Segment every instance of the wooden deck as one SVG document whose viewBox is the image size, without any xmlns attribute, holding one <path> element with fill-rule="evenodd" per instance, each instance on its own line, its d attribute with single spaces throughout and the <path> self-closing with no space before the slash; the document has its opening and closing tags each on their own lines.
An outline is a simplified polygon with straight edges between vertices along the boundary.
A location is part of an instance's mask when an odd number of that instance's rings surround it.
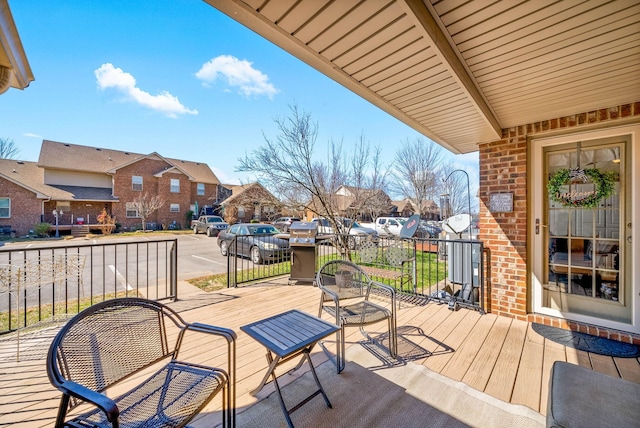
<svg viewBox="0 0 640 428">
<path fill-rule="evenodd" d="M 640 361 L 635 358 L 613 358 L 574 350 L 545 339 L 532 330 L 531 325 L 525 322 L 464 309 L 454 312 L 446 306 L 431 302 L 425 305 L 403 303 L 398 313 L 399 358 L 423 365 L 434 371 L 505 401 L 525 405 L 545 415 L 546 409 L 550 368 L 554 361 L 567 361 L 640 383 Z M 240 326 L 293 308 L 317 315 L 319 299 L 319 289 L 308 285 L 287 286 L 287 278 L 235 289 L 226 289 L 218 293 L 183 292 L 179 301 L 170 303 L 187 321 L 207 323 L 231 328 L 237 332 L 237 407 L 239 411 L 274 392 L 270 383 L 255 398 L 248 393 L 259 384 L 267 366 L 264 348 L 240 330 Z M 59 393 L 51 387 L 46 376 L 44 359 L 23 351 L 24 360 L 18 363 L 7 353 L 6 344 L 0 347 L 0 426 L 11 424 L 16 427 L 51 427 L 58 407 Z M 207 348 L 204 342 L 198 340 L 188 344 L 181 359 L 210 363 L 220 360 L 220 350 Z M 214 426 L 220 422 L 219 403 L 217 397 L 191 425 L 202 428 Z M 347 338 L 349 345 L 363 339 L 358 329 L 350 329 Z M 328 360 L 319 346 L 312 356 L 316 366 Z M 303 369 L 279 378 L 284 385 L 305 373 Z M 386 324 L 382 323 L 368 330 L 382 334 Z M 276 372 L 285 374 L 286 366 Z M 46 349 L 46 338 L 42 350 Z"/>
</svg>

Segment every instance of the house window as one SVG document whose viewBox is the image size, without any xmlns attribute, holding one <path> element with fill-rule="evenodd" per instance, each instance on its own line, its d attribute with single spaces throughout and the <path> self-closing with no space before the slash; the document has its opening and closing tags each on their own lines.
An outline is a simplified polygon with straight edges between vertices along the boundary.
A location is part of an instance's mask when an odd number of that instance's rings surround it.
<svg viewBox="0 0 640 428">
<path fill-rule="evenodd" d="M 0 198 L 0 218 L 8 218 L 11 216 L 10 207 L 10 198 Z"/>
<path fill-rule="evenodd" d="M 56 209 L 58 212 L 69 213 L 70 213 L 71 209 L 71 206 L 69 201 L 57 201 L 56 204 Z"/>
<path fill-rule="evenodd" d="M 178 179 L 171 179 L 170 186 L 170 192 L 175 193 L 179 193 L 180 191 L 180 180 Z"/>
<path fill-rule="evenodd" d="M 244 207 L 240 206 L 237 209 L 238 218 L 244 218 L 245 214 L 245 210 Z"/>
<path fill-rule="evenodd" d="M 126 217 L 129 218 L 140 218 L 140 217 L 139 213 L 134 203 L 130 202 L 126 202 Z"/>
<path fill-rule="evenodd" d="M 180 205 L 178 204 L 170 204 L 170 212 L 180 212 Z"/>
<path fill-rule="evenodd" d="M 205 193 L 205 184 L 203 183 L 197 183 L 197 195 L 203 196 Z"/>
<path fill-rule="evenodd" d="M 135 191 L 142 191 L 143 189 L 143 177 L 141 176 L 132 176 L 132 190 Z"/>
</svg>

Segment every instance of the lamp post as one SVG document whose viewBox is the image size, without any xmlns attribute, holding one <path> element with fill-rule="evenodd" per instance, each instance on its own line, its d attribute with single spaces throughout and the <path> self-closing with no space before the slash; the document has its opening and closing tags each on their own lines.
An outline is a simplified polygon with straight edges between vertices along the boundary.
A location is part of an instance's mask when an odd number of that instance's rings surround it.
<svg viewBox="0 0 640 428">
<path fill-rule="evenodd" d="M 471 218 L 471 206 L 470 187 L 470 183 L 469 176 L 467 172 L 461 169 L 457 169 L 449 173 L 445 180 L 444 181 L 445 184 L 451 176 L 453 174 L 457 172 L 461 172 L 465 174 L 467 182 L 468 204 L 468 214 Z M 448 196 L 448 194 L 444 194 L 446 195 L 441 195 L 444 196 Z M 470 234 L 471 232 L 471 225 L 470 227 Z"/>
<path fill-rule="evenodd" d="M 55 208 L 52 212 L 53 215 L 55 219 L 55 237 L 58 238 L 59 236 L 59 230 L 58 226 L 59 222 L 59 217 L 63 215 L 63 211 L 57 211 Z"/>
</svg>

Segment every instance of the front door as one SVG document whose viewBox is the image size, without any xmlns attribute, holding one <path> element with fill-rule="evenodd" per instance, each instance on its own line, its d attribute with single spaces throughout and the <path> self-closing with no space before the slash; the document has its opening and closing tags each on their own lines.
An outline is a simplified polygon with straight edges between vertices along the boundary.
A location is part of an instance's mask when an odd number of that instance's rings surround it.
<svg viewBox="0 0 640 428">
<path fill-rule="evenodd" d="M 631 140 L 623 136 L 600 138 L 548 145 L 538 151 L 540 157 L 537 190 L 542 202 L 536 208 L 534 223 L 537 235 L 534 239 L 537 262 L 533 272 L 539 286 L 534 288 L 537 311 L 593 323 L 599 325 L 632 324 L 634 299 L 631 270 L 631 206 Z"/>
</svg>

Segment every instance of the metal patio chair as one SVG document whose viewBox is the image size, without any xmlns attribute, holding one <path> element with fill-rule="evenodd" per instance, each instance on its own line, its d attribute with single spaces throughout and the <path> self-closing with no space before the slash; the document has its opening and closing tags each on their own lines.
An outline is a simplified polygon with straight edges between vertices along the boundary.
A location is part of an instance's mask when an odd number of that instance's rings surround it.
<svg viewBox="0 0 640 428">
<path fill-rule="evenodd" d="M 324 264 L 317 273 L 316 279 L 317 285 L 322 291 L 318 317 L 325 311 L 335 318 L 335 324 L 342 328 L 336 333 L 336 359 L 329 355 L 336 365 L 338 374 L 345 368 L 345 328 L 357 326 L 365 337 L 371 341 L 378 342 L 364 330 L 364 326 L 386 320 L 388 324 L 389 354 L 395 358 L 397 351 L 397 344 L 395 304 L 396 293 L 393 287 L 374 281 L 361 269 L 356 265 L 348 261 L 340 260 L 333 260 Z M 369 300 L 374 296 L 381 299 L 388 300 L 389 304 L 388 308 Z"/>
<path fill-rule="evenodd" d="M 172 309 L 158 302 L 137 298 L 118 298 L 95 304 L 72 318 L 57 334 L 50 346 L 47 358 L 47 372 L 51 383 L 63 393 L 56 421 L 56 428 L 69 427 L 183 427 L 219 393 L 222 397 L 222 427 L 235 425 L 235 334 L 232 330 L 196 323 L 187 323 Z M 227 349 L 221 353 L 221 362 L 226 359 L 225 369 L 184 361 L 179 353 L 183 339 L 192 333 L 204 333 L 211 335 L 211 352 L 215 353 L 220 344 Z M 132 381 L 126 384 L 128 391 L 114 397 L 104 391 L 124 380 Z M 92 405 L 89 410 L 68 419 L 67 412 L 83 403 Z M 200 347 L 206 348 L 206 341 Z"/>
</svg>

